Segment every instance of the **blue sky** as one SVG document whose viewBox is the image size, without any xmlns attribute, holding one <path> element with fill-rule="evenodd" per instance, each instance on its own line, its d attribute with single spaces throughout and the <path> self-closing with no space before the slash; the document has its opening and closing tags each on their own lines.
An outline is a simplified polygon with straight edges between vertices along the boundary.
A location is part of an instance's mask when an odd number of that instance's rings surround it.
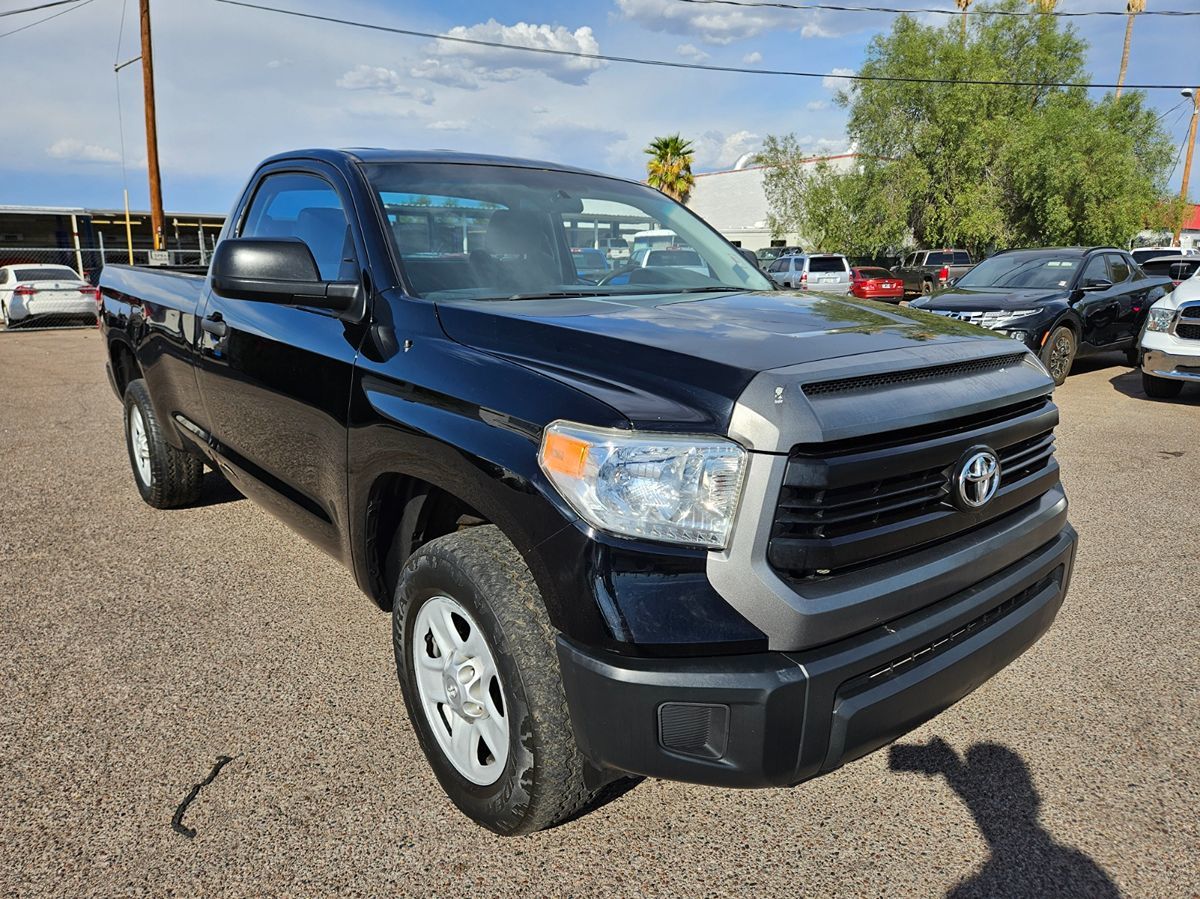
<svg viewBox="0 0 1200 899">
<path fill-rule="evenodd" d="M 224 212 L 255 163 L 268 154 L 302 145 L 436 147 L 552 159 L 628 176 L 642 174 L 642 148 L 654 135 L 678 131 L 696 143 L 698 171 L 727 167 L 769 134 L 794 133 L 814 152 L 843 151 L 845 114 L 832 101 L 833 91 L 821 80 L 656 69 L 479 49 L 292 18 L 200 0 L 152 0 L 164 203 L 172 211 Z M 889 26 L 893 16 L 873 13 L 821 13 L 702 5 L 671 0 L 604 0 L 547 2 L 454 2 L 266 0 L 271 5 L 411 29 L 618 55 L 826 72 L 858 67 L 870 37 Z M 0 148 L 0 203 L 120 207 L 123 176 L 113 70 L 123 0 L 95 0 L 87 6 L 0 41 L 0 77 L 9 127 Z M 1129 82 L 1200 81 L 1193 53 L 1179 35 L 1196 31 L 1196 21 L 1146 17 L 1136 23 Z M 140 67 L 134 64 L 120 75 L 127 177 L 133 208 L 147 207 Z M 1115 81 L 1125 24 L 1122 16 L 1075 20 L 1090 46 L 1092 80 Z M 136 0 L 129 0 L 121 60 L 137 55 Z M 1060 0 L 1059 9 L 1124 8 L 1124 0 Z M 1188 117 L 1182 107 L 1164 118 L 1177 142 L 1184 140 Z M 1164 112 L 1181 100 L 1175 92 L 1155 92 L 1150 103 Z M 951 0 L 893 0 L 888 5 L 953 7 Z M 43 16 L 44 12 L 0 19 L 4 31 Z M 1153 0 L 1153 4 L 1185 9 L 1196 0 Z"/>
</svg>

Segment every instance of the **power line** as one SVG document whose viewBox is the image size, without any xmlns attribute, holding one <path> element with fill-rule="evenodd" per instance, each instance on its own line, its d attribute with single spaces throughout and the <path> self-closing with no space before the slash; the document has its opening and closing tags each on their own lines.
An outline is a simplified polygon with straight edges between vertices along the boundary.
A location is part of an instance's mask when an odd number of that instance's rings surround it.
<svg viewBox="0 0 1200 899">
<path fill-rule="evenodd" d="M 569 50 L 524 46 L 480 39 L 424 32 L 356 21 L 262 5 L 241 0 L 214 0 L 219 3 L 307 19 L 420 38 L 553 56 L 656 67 L 740 74 L 817 78 L 833 77 L 853 81 L 1024 87 L 1093 88 L 1116 88 L 1114 83 L 1008 81 L 864 75 L 737 67 L 588 53 Z M 1186 86 L 1179 84 L 1125 84 L 1125 90 L 1178 90 Z"/>
<path fill-rule="evenodd" d="M 0 38 L 6 37 L 26 30 L 81 8 L 95 1 L 93 0 L 80 0 L 77 5 L 71 6 L 66 9 L 12 30 L 0 33 Z"/>
<path fill-rule="evenodd" d="M 54 0 L 54 2 L 49 2 L 34 6 L 11 10 L 0 11 L 0 17 L 5 17 L 69 4 L 79 2 L 79 0 Z"/>
<path fill-rule="evenodd" d="M 790 3 L 779 0 L 677 0 L 682 2 L 700 5 L 721 5 L 748 8 L 769 8 L 802 11 L 870 12 L 900 14 L 932 14 L 952 16 L 963 15 L 963 10 L 943 8 L 907 8 L 883 6 L 841 5 L 821 3 Z M 1060 17 L 1118 16 L 1125 17 L 1128 13 L 1120 9 L 1106 10 L 1064 11 L 1014 10 L 982 8 L 969 10 L 971 15 L 984 15 L 1025 17 L 1046 15 Z M 1200 16 L 1200 10 L 1161 10 L 1147 9 L 1136 15 L 1157 16 Z"/>
</svg>

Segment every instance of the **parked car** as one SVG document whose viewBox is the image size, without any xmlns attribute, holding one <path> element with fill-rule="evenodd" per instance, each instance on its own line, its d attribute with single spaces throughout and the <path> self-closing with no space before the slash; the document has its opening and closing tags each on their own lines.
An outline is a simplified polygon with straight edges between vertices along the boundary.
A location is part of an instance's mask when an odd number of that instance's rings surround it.
<svg viewBox="0 0 1200 899">
<path fill-rule="evenodd" d="M 1038 353 L 1057 384 L 1063 384 L 1076 357 L 1096 352 L 1117 350 L 1126 352 L 1130 365 L 1137 363 L 1137 339 L 1148 309 L 1173 286 L 1168 278 L 1147 276 L 1125 251 L 1111 247 L 1012 250 L 996 254 L 973 268 L 950 289 L 914 301 L 911 306 L 1000 331 Z"/>
<path fill-rule="evenodd" d="M 613 267 L 619 267 L 630 257 L 630 250 L 628 241 L 621 237 L 600 238 L 598 248 L 603 251 L 607 258 L 611 262 Z"/>
<path fill-rule="evenodd" d="M 1178 395 L 1185 383 L 1200 384 L 1200 278 L 1193 277 L 1181 283 L 1171 294 L 1156 301 L 1150 308 L 1140 340 L 1140 360 L 1143 388 L 1147 395 L 1153 398 L 1172 398 Z"/>
<path fill-rule="evenodd" d="M 441 152 L 305 150 L 277 155 L 254 170 L 225 225 L 207 274 L 107 265 L 101 280 L 108 375 L 121 402 L 133 483 L 148 505 L 163 508 L 195 502 L 206 464 L 351 569 L 359 586 L 392 616 L 392 640 L 408 718 L 443 789 L 467 816 L 501 834 L 525 833 L 566 820 L 627 789 L 643 776 L 738 787 L 793 786 L 877 749 L 956 702 L 1020 655 L 1050 627 L 1068 589 L 1076 548 L 1053 446 L 1058 415 L 1044 368 L 1020 345 L 969 325 L 851 299 L 770 294 L 770 281 L 691 211 L 646 185 L 544 163 Z M 670 226 L 705 267 L 649 267 L 626 272 L 629 284 L 578 282 L 562 225 L 585 205 L 622 205 Z M 387 198 L 436 195 L 472 211 L 480 245 L 408 257 L 384 215 Z M 186 602 L 192 579 L 180 577 L 172 589 Z"/>
<path fill-rule="evenodd" d="M 961 249 L 942 249 L 940 250 L 920 250 L 905 256 L 899 266 L 894 269 L 894 273 L 899 276 L 903 283 L 906 295 L 928 295 L 947 286 L 967 272 L 974 263 L 969 252 Z"/>
<path fill-rule="evenodd" d="M 1138 248 L 1131 251 L 1131 256 L 1139 265 L 1143 265 L 1147 262 L 1161 257 L 1172 256 L 1196 255 L 1196 250 L 1183 248 L 1178 246 L 1154 246 Z"/>
<path fill-rule="evenodd" d="M 1168 255 L 1155 257 L 1142 263 L 1141 267 L 1146 274 L 1153 276 L 1170 278 L 1176 288 L 1183 281 L 1195 276 L 1200 267 L 1200 255 Z"/>
<path fill-rule="evenodd" d="M 576 272 L 580 277 L 591 279 L 607 273 L 610 269 L 609 265 L 604 253 L 598 249 L 582 248 L 571 248 L 572 259 L 574 263 Z"/>
<path fill-rule="evenodd" d="M 856 297 L 898 303 L 904 298 L 903 282 L 889 270 L 876 267 L 853 267 L 851 271 L 850 293 Z"/>
<path fill-rule="evenodd" d="M 29 263 L 0 266 L 0 318 L 5 328 L 49 317 L 72 318 L 96 322 L 98 290 L 83 279 L 72 269 L 66 266 Z"/>
<path fill-rule="evenodd" d="M 813 254 L 809 255 L 782 255 L 768 267 L 768 275 L 782 287 L 798 290 L 812 289 L 838 293 L 850 293 L 850 265 L 845 256 L 834 254 Z"/>
</svg>

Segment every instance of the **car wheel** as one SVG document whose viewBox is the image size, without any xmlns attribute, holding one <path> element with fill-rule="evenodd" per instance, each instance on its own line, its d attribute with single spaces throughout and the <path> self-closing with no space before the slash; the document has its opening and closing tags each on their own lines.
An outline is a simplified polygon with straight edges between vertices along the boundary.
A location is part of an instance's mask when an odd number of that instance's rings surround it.
<svg viewBox="0 0 1200 899">
<path fill-rule="evenodd" d="M 1179 395 L 1183 386 L 1183 382 L 1171 379 L 1166 379 L 1153 376 L 1142 371 L 1142 383 L 1143 389 L 1147 396 L 1156 399 L 1172 399 Z"/>
<path fill-rule="evenodd" d="M 1140 365 L 1140 351 L 1139 347 L 1135 346 L 1126 350 L 1125 356 L 1127 365 L 1135 368 Z"/>
<path fill-rule="evenodd" d="M 566 703 L 555 644 L 556 634 L 534 581 L 518 551 L 495 526 L 485 525 L 443 536 L 418 548 L 400 574 L 393 605 L 393 640 L 397 671 L 409 716 L 428 761 L 449 798 L 466 816 L 502 836 L 530 833 L 566 821 L 634 786 L 639 780 L 626 778 L 598 789 L 589 789 L 584 778 L 586 761 L 577 747 Z"/>
<path fill-rule="evenodd" d="M 130 382 L 125 391 L 125 422 L 126 442 L 135 482 L 144 501 L 155 508 L 173 508 L 193 502 L 199 497 L 203 473 L 203 463 L 200 458 L 186 451 L 174 448 L 166 441 L 150 400 L 145 380 L 137 379 Z"/>
<path fill-rule="evenodd" d="M 1043 346 L 1040 356 L 1056 385 L 1062 385 L 1070 372 L 1077 349 L 1076 339 L 1074 333 L 1069 327 L 1059 326 L 1054 328 Z"/>
<path fill-rule="evenodd" d="M 922 295 L 927 296 L 931 295 L 933 292 L 933 285 L 931 281 L 923 281 L 922 284 L 921 291 Z"/>
</svg>

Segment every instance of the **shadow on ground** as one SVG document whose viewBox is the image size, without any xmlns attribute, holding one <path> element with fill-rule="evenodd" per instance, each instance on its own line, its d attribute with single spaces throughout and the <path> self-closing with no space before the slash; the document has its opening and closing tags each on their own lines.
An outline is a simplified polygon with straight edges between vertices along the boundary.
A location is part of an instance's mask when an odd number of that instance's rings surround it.
<svg viewBox="0 0 1200 899">
<path fill-rule="evenodd" d="M 194 503 L 190 504 L 189 508 L 200 508 L 219 505 L 244 499 L 244 497 L 221 473 L 213 471 L 206 471 L 203 479 L 200 496 Z"/>
<path fill-rule="evenodd" d="M 937 738 L 924 745 L 895 745 L 890 748 L 889 763 L 891 770 L 943 777 L 968 808 L 990 849 L 990 859 L 977 871 L 948 890 L 948 897 L 1085 897 L 1101 899 L 1123 895 L 1105 871 L 1085 853 L 1057 842 L 1041 825 L 1037 817 L 1041 800 L 1027 766 L 1016 752 L 999 744 L 981 743 L 971 746 L 962 758 L 944 740 Z"/>
<path fill-rule="evenodd" d="M 1179 396 L 1171 399 L 1150 399 L 1143 390 L 1140 368 L 1121 372 L 1109 379 L 1115 390 L 1131 398 L 1154 403 L 1195 407 L 1200 406 L 1200 385 L 1185 384 Z"/>
</svg>

